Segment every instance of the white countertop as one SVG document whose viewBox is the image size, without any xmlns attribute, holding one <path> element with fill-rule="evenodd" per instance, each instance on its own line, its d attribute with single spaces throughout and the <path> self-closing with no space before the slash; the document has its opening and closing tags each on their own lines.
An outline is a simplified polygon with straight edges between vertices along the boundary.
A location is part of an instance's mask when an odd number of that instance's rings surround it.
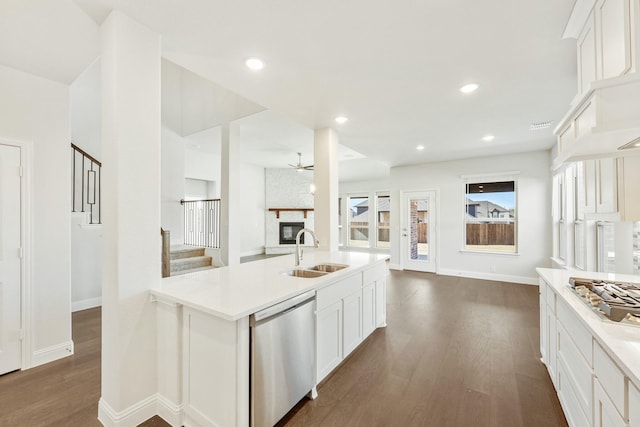
<svg viewBox="0 0 640 427">
<path fill-rule="evenodd" d="M 310 290 L 317 290 L 387 259 L 389 255 L 342 251 L 332 252 L 316 250 L 305 247 L 304 257 L 299 268 L 309 267 L 321 263 L 333 263 L 350 265 L 349 267 L 317 278 L 300 278 L 288 276 L 283 273 L 294 268 L 294 255 L 285 255 L 228 267 L 216 268 L 162 279 L 160 288 L 151 290 L 151 294 L 161 301 L 181 304 L 211 314 L 229 321 L 235 321 L 277 303 Z"/>
<path fill-rule="evenodd" d="M 576 295 L 571 289 L 569 283 L 569 277 L 573 277 L 628 282 L 640 282 L 640 276 L 588 272 L 572 270 L 537 268 L 538 273 L 544 281 L 551 285 L 558 294 L 578 316 L 590 331 L 600 345 L 604 348 L 636 386 L 640 386 L 640 327 L 620 324 L 601 317 Z"/>
</svg>

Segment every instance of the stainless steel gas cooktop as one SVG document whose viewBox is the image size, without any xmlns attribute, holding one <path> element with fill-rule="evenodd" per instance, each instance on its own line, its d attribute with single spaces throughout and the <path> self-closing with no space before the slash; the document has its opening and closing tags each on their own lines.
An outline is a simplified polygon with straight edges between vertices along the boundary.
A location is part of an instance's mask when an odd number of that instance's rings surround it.
<svg viewBox="0 0 640 427">
<path fill-rule="evenodd" d="M 570 277 L 569 283 L 573 290 L 588 304 L 601 314 L 612 321 L 630 323 L 640 326 L 640 283 L 618 282 L 605 281 Z"/>
</svg>

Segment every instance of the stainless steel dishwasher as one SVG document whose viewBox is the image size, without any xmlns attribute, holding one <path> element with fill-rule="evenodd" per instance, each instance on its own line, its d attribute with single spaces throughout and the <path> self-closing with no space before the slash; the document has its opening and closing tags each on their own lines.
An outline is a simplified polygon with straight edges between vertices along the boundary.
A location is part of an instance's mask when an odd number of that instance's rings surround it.
<svg viewBox="0 0 640 427">
<path fill-rule="evenodd" d="M 276 423 L 307 394 L 315 387 L 315 291 L 310 291 L 253 314 L 250 318 L 251 334 L 251 427 L 271 427 Z"/>
</svg>

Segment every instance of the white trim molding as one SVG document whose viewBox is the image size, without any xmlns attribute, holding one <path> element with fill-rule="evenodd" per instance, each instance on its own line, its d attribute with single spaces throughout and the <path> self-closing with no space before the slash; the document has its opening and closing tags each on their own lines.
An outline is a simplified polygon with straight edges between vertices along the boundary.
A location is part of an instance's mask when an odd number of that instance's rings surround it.
<svg viewBox="0 0 640 427">
<path fill-rule="evenodd" d="M 476 279 L 496 281 L 532 285 L 539 285 L 539 277 L 533 277 L 509 275 L 491 273 L 475 272 L 458 270 L 448 269 L 441 269 L 438 274 L 443 275 L 462 277 Z"/>
<path fill-rule="evenodd" d="M 31 368 L 57 360 L 74 354 L 74 345 L 73 341 L 68 341 L 66 342 L 35 351 L 31 354 Z"/>
<path fill-rule="evenodd" d="M 72 301 L 72 312 L 75 312 L 92 308 L 99 307 L 102 305 L 102 297 L 97 297 L 93 298 L 77 301 Z"/>
<path fill-rule="evenodd" d="M 157 402 L 157 415 L 159 416 L 168 423 L 172 426 L 182 426 L 184 423 L 184 404 L 176 404 L 161 394 L 156 394 Z"/>
<path fill-rule="evenodd" d="M 123 427 L 136 426 L 151 418 L 157 414 L 157 393 L 119 412 L 115 411 L 101 396 L 98 407 L 98 419 L 105 427 Z"/>
</svg>

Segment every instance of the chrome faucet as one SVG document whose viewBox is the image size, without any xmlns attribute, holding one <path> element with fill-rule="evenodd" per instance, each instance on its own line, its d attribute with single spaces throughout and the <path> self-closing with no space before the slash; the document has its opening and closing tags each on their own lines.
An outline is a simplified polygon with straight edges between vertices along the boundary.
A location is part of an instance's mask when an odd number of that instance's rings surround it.
<svg viewBox="0 0 640 427">
<path fill-rule="evenodd" d="M 305 231 L 311 234 L 315 248 L 319 248 L 319 242 L 316 238 L 313 230 L 307 228 L 303 228 L 299 230 L 296 236 L 295 265 L 296 267 L 300 265 L 300 261 L 302 258 L 302 250 L 300 246 L 300 237 Z"/>
</svg>

